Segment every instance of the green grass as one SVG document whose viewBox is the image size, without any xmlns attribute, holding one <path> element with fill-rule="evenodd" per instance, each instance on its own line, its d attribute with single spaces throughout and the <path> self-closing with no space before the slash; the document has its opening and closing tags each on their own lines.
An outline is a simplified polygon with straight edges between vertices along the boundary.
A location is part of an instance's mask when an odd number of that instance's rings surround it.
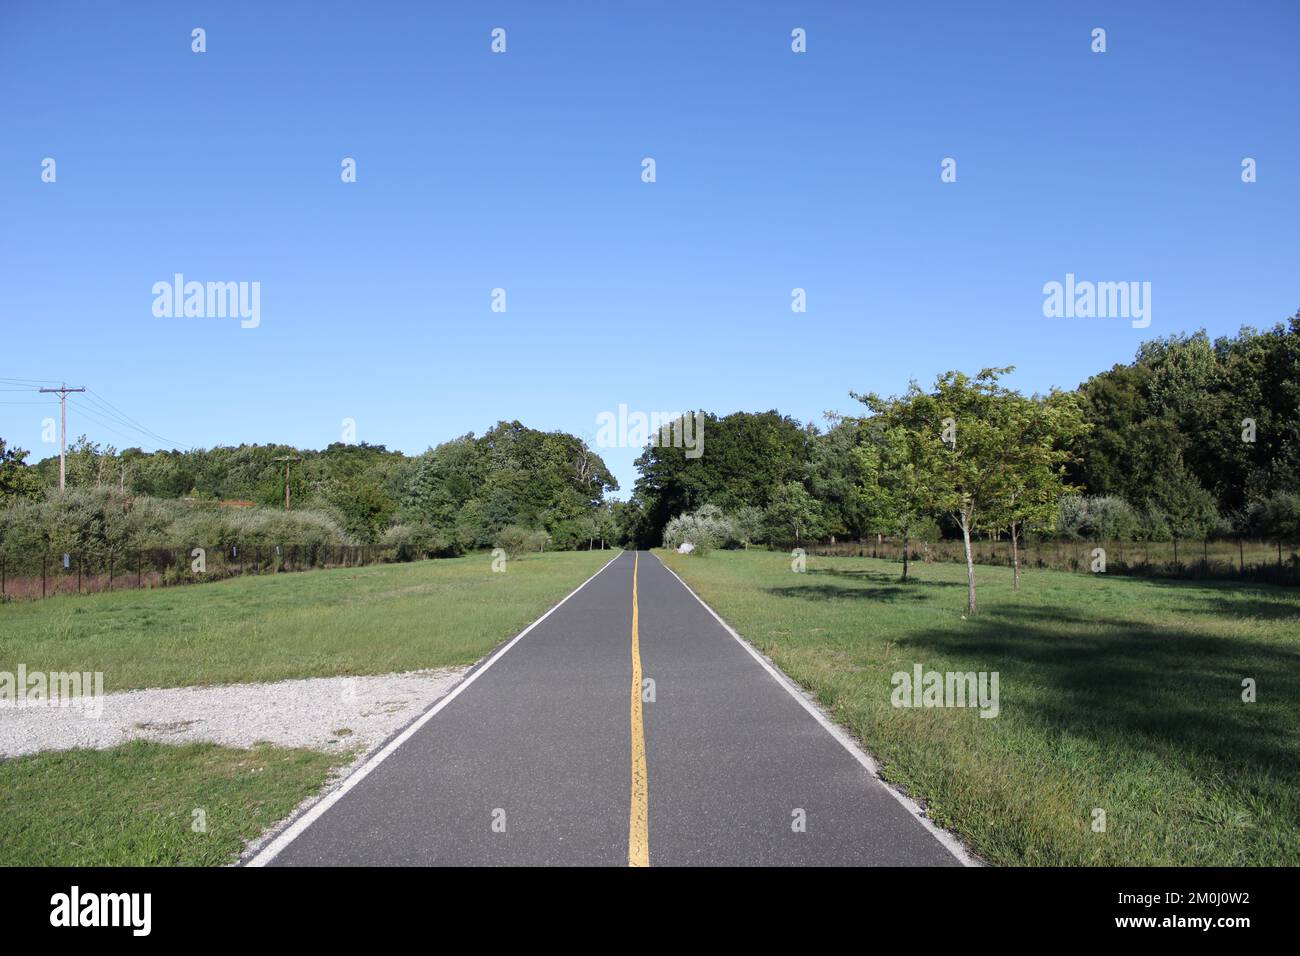
<svg viewBox="0 0 1300 956">
<path fill-rule="evenodd" d="M 331 768 L 345 757 L 302 750 L 263 746 L 248 750 L 205 744 L 178 746 L 138 741 L 104 751 L 78 750 L 0 760 L 0 865 L 35 865 L 68 866 L 221 865 L 236 861 L 246 842 L 289 814 L 302 799 L 321 788 Z M 195 810 L 202 810 L 207 832 L 195 832 Z"/>
<path fill-rule="evenodd" d="M 371 674 L 472 663 L 530 623 L 609 560 L 614 551 L 548 553 L 511 561 L 505 574 L 492 572 L 488 555 L 422 562 L 258 576 L 154 590 L 115 592 L 0 605 L 0 671 L 14 671 L 21 662 L 31 671 L 103 671 L 105 690 L 269 681 L 290 678 Z"/>
<path fill-rule="evenodd" d="M 1050 571 L 1026 571 L 1020 593 L 1012 591 L 1010 569 L 977 567 L 981 613 L 965 620 L 965 567 L 950 564 L 914 565 L 915 582 L 899 583 L 900 565 L 870 558 L 808 558 L 807 574 L 793 574 L 787 554 L 751 551 L 689 556 L 661 552 L 661 557 L 737 630 L 810 691 L 879 758 L 884 775 L 924 802 L 936 820 L 960 833 L 983 859 L 1000 864 L 1065 865 L 1300 865 L 1300 592 L 1275 587 L 1142 580 Z M 904 709 L 891 707 L 891 675 L 917 664 L 937 671 L 999 671 L 1001 716 L 982 720 L 975 709 Z M 1257 681 L 1257 703 L 1241 701 L 1243 677 Z M 1093 808 L 1106 810 L 1106 833 L 1092 832 Z"/>
</svg>

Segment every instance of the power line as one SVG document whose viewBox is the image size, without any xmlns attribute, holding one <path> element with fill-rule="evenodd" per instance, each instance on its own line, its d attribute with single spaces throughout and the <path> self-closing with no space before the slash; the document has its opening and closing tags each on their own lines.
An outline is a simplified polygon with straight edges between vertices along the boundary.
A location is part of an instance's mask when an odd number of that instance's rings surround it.
<svg viewBox="0 0 1300 956">
<path fill-rule="evenodd" d="M 130 442 L 136 441 L 137 439 L 112 427 L 110 423 L 97 415 L 93 409 L 74 400 L 71 400 L 73 405 L 80 409 L 85 416 L 89 418 L 103 428 L 116 435 L 125 441 Z"/>
<path fill-rule="evenodd" d="M 125 412 L 99 393 L 86 387 L 68 388 L 62 383 L 56 383 L 59 387 L 43 387 L 52 381 L 44 380 L 0 377 L 0 383 L 10 387 L 0 387 L 0 392 L 45 392 L 58 394 L 61 407 L 61 419 L 66 430 L 66 410 L 67 392 L 83 392 L 90 405 L 71 399 L 72 403 L 89 419 L 125 441 L 134 442 L 139 440 L 113 427 L 115 425 L 136 433 L 157 443 L 160 449 L 169 447 L 173 449 L 188 448 L 185 444 L 156 432 Z M 0 405 L 52 405 L 53 401 L 12 401 L 4 400 Z M 65 460 L 67 451 L 62 451 L 61 461 Z M 61 438 L 61 448 L 66 443 Z"/>
<path fill-rule="evenodd" d="M 87 397 L 101 406 L 105 406 L 109 412 L 113 412 L 123 420 L 121 423 L 132 427 L 136 430 L 165 444 L 170 444 L 176 447 L 182 444 L 159 434 L 148 428 L 135 419 L 128 415 L 97 392 L 89 389 Z"/>
<path fill-rule="evenodd" d="M 159 434 L 143 426 L 123 414 L 106 407 L 107 403 L 101 399 L 97 401 L 92 394 L 88 394 L 88 398 L 97 403 L 94 407 L 74 402 L 88 414 L 97 414 L 118 425 L 138 433 L 164 446 L 180 447 L 180 443 Z"/>
</svg>

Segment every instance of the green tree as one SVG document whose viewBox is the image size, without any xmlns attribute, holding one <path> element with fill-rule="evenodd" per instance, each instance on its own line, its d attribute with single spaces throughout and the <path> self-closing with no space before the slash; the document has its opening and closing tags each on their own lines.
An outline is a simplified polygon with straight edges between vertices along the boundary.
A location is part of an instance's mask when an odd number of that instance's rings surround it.
<svg viewBox="0 0 1300 956">
<path fill-rule="evenodd" d="M 1028 400 L 1001 385 L 999 381 L 1011 368 L 989 368 L 972 377 L 952 370 L 940 376 L 929 393 L 913 382 L 904 396 L 887 399 L 866 395 L 867 404 L 877 413 L 883 433 L 905 451 L 902 457 L 913 469 L 910 482 L 920 495 L 924 510 L 948 515 L 961 530 L 968 576 L 967 609 L 972 615 L 977 609 L 976 581 L 971 536 L 978 529 L 1016 514 L 1016 508 L 1037 508 L 1039 492 L 1055 490 L 1051 473 L 1065 460 L 1058 447 L 1064 445 L 1077 421 L 1070 402 Z M 881 469 L 887 473 L 892 460 L 886 456 Z M 1022 498 L 1019 506 L 1011 504 L 1018 491 Z M 1023 521 L 1028 511 L 1019 511 L 1017 521 Z"/>
<path fill-rule="evenodd" d="M 870 440 L 870 432 L 860 419 L 835 417 L 832 427 L 813 441 L 808 484 L 810 493 L 820 502 L 831 533 L 845 535 L 859 541 L 879 520 L 878 503 L 866 491 L 863 450 Z"/>
<path fill-rule="evenodd" d="M 4 439 L 0 437 L 0 506 L 7 506 L 18 499 L 30 499 L 38 496 L 41 488 L 40 479 L 32 469 L 24 463 L 29 453 L 25 450 L 17 447 L 8 448 Z"/>
<path fill-rule="evenodd" d="M 702 455 L 687 459 L 686 448 L 649 444 L 635 463 L 640 473 L 633 493 L 643 511 L 639 539 L 645 545 L 658 544 L 669 519 L 711 503 L 730 513 L 743 506 L 766 507 L 775 490 L 787 482 L 801 482 L 805 479 L 816 431 L 774 410 L 761 413 L 739 412 L 722 418 L 701 412 Z"/>
<path fill-rule="evenodd" d="M 796 482 L 784 482 L 773 491 L 765 513 L 765 520 L 771 539 L 775 541 L 792 539 L 797 545 L 806 537 L 816 537 L 821 527 L 821 516 L 819 504 L 803 486 Z"/>
<path fill-rule="evenodd" d="M 1065 482 L 1066 465 L 1074 458 L 1065 446 L 1072 437 L 1080 435 L 1084 429 L 1077 396 L 1070 393 L 1055 392 L 1045 398 L 1027 398 L 1011 392 L 1002 397 L 1003 426 L 1008 444 L 1002 467 L 1002 476 L 985 520 L 989 527 L 1009 530 L 1012 547 L 1013 589 L 1020 590 L 1019 545 L 1026 526 L 1051 526 L 1060 510 L 1060 499 L 1076 489 Z"/>
<path fill-rule="evenodd" d="M 933 446 L 928 439 L 926 423 L 917 416 L 917 407 L 905 398 L 884 399 L 874 394 L 854 396 L 868 405 L 875 415 L 865 423 L 873 440 L 855 449 L 860 475 L 859 491 L 867 511 L 874 515 L 874 526 L 876 530 L 900 535 L 902 541 L 903 581 L 909 581 L 911 540 L 915 530 L 929 520 L 938 494 L 934 486 L 936 471 Z"/>
</svg>

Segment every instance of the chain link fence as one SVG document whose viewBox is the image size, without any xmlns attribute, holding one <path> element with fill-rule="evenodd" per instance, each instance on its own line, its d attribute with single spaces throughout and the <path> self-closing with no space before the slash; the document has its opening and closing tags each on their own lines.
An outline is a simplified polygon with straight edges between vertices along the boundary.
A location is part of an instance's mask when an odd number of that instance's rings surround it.
<svg viewBox="0 0 1300 956">
<path fill-rule="evenodd" d="M 1094 568 L 1104 567 L 1105 573 L 1157 577 L 1238 579 L 1300 586 L 1300 543 L 1241 538 L 1169 541 L 1099 541 L 1032 539 L 1018 543 L 1020 567 L 1095 573 Z M 901 538 L 874 537 L 863 541 L 790 544 L 784 550 L 802 546 L 809 555 L 873 557 L 901 562 L 904 551 Z M 935 541 L 912 541 L 908 548 L 910 560 L 917 562 L 965 562 L 963 542 L 954 538 Z M 1010 538 L 972 540 L 973 558 L 976 564 L 1011 567 L 1014 558 Z"/>
<path fill-rule="evenodd" d="M 320 544 L 292 545 L 280 544 L 248 546 L 133 549 L 126 552 L 89 555 L 76 553 L 52 554 L 0 555 L 0 600 L 29 600 L 51 597 L 57 594 L 82 594 L 116 590 L 165 587 L 219 580 L 242 575 L 284 573 L 316 569 L 359 566 L 408 560 L 412 557 L 401 547 Z"/>
</svg>

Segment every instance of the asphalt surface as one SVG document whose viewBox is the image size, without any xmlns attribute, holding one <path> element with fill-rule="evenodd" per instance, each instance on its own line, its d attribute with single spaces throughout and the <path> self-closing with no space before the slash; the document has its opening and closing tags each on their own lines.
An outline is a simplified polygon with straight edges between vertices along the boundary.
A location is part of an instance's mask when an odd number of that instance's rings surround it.
<svg viewBox="0 0 1300 956">
<path fill-rule="evenodd" d="M 478 675 L 473 681 L 268 861 L 272 865 L 628 865 L 640 810 L 649 865 L 960 865 L 955 856 L 737 641 L 653 554 L 625 552 Z M 653 699 L 642 693 L 643 731 L 631 701 L 633 566 L 637 569 L 639 650 L 643 677 L 653 682 Z M 646 776 L 644 789 L 632 784 L 633 744 L 644 740 Z"/>
</svg>

